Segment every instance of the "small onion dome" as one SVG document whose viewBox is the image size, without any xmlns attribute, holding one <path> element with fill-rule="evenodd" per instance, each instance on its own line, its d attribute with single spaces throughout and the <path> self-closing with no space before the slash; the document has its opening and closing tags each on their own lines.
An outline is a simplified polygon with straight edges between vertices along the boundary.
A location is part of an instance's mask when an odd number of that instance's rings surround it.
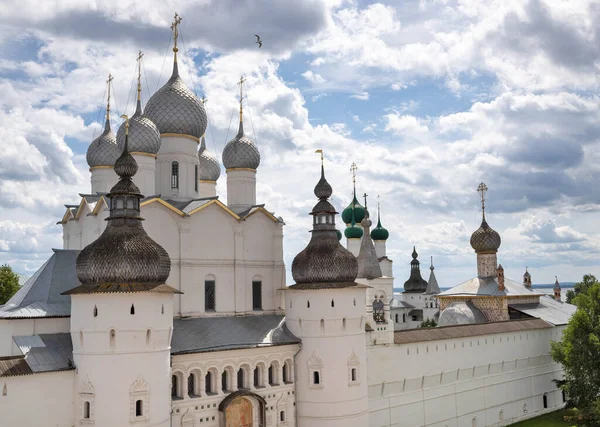
<svg viewBox="0 0 600 427">
<path fill-rule="evenodd" d="M 389 234 L 388 230 L 384 228 L 381 224 L 380 217 L 378 213 L 378 222 L 376 228 L 375 227 L 371 233 L 371 238 L 376 241 L 385 241 L 389 238 Z"/>
<path fill-rule="evenodd" d="M 161 140 L 160 133 L 156 125 L 149 119 L 142 115 L 141 101 L 138 101 L 135 113 L 129 120 L 129 129 L 128 142 L 130 153 L 140 153 L 157 154 L 161 145 Z M 117 133 L 117 143 L 120 150 L 124 150 L 125 138 L 125 122 L 123 122 Z"/>
<path fill-rule="evenodd" d="M 145 116 L 155 124 L 161 134 L 177 134 L 186 135 L 197 138 L 204 134 L 207 126 L 207 115 L 204 107 L 202 103 L 198 98 L 185 84 L 179 76 L 177 63 L 175 60 L 172 75 L 165 85 L 152 95 L 147 104 L 145 110 Z"/>
<path fill-rule="evenodd" d="M 212 181 L 216 181 L 220 177 L 221 169 L 217 159 L 214 154 L 213 154 L 207 150 L 204 136 L 203 135 L 201 142 L 200 148 L 198 152 L 199 164 L 199 180 Z"/>
<path fill-rule="evenodd" d="M 121 151 L 117 145 L 116 138 L 113 132 L 112 132 L 109 120 L 107 118 L 103 133 L 92 142 L 88 148 L 86 158 L 88 164 L 90 168 L 101 166 L 106 166 L 113 167 L 117 159 L 119 158 Z"/>
<path fill-rule="evenodd" d="M 292 275 L 297 284 L 316 283 L 353 283 L 358 273 L 358 266 L 357 261 L 353 254 L 346 249 L 340 244 L 335 226 L 335 210 L 327 199 L 327 194 L 331 195 L 330 186 L 324 178 L 324 172 L 322 167 L 321 179 L 315 188 L 315 194 L 320 194 L 319 201 L 312 211 L 313 218 L 313 227 L 311 239 L 306 248 L 295 257 L 292 264 Z"/>
<path fill-rule="evenodd" d="M 465 302 L 455 302 L 441 312 L 439 318 L 438 325 L 440 326 L 462 325 L 467 324 L 486 323 L 487 320 L 484 315 L 472 302 L 469 301 Z"/>
<path fill-rule="evenodd" d="M 353 208 L 354 206 L 354 218 L 356 223 L 360 223 L 364 217 L 364 208 L 358 201 L 356 197 L 356 192 L 354 192 L 354 196 L 353 200 L 342 212 L 341 217 L 345 224 L 349 225 L 352 221 Z"/>
<path fill-rule="evenodd" d="M 351 239 L 358 239 L 362 238 L 363 234 L 363 229 L 357 225 L 356 224 L 352 224 L 344 230 L 344 234 L 346 238 Z"/>
<path fill-rule="evenodd" d="M 420 263 L 417 258 L 418 258 L 418 254 L 415 247 L 413 247 L 411 266 L 411 271 L 409 279 L 405 282 L 403 287 L 406 292 L 425 292 L 427 288 L 428 283 L 422 277 L 420 271 Z"/>
<path fill-rule="evenodd" d="M 499 234 L 488 225 L 484 217 L 480 226 L 472 235 L 470 239 L 470 244 L 476 253 L 496 253 L 501 244 L 501 238 Z"/>
<path fill-rule="evenodd" d="M 338 241 L 342 241 L 341 240 L 343 236 L 341 231 L 337 229 L 336 228 L 336 232 L 338 239 Z"/>
<path fill-rule="evenodd" d="M 528 279 L 530 282 L 531 278 L 531 277 L 530 273 L 529 273 L 527 268 L 526 267 L 526 271 L 523 276 L 524 279 Z"/>
<path fill-rule="evenodd" d="M 234 138 L 227 143 L 223 151 L 222 156 L 223 165 L 227 169 L 243 168 L 256 170 L 260 164 L 260 153 L 257 146 L 250 139 L 246 137 L 244 133 L 242 120 L 240 120 L 238 133 Z"/>
<path fill-rule="evenodd" d="M 125 292 L 159 290 L 163 292 L 178 292 L 164 284 L 170 274 L 170 259 L 165 249 L 148 236 L 141 223 L 140 210 L 140 201 L 143 197 L 131 179 L 138 170 L 137 162 L 129 152 L 126 138 L 124 151 L 115 163 L 115 171 L 120 179 L 108 195 L 110 202 L 110 211 L 105 230 L 97 239 L 82 250 L 77 258 L 76 267 L 77 276 L 82 285 L 66 293 L 69 294 L 99 292 Z"/>
</svg>

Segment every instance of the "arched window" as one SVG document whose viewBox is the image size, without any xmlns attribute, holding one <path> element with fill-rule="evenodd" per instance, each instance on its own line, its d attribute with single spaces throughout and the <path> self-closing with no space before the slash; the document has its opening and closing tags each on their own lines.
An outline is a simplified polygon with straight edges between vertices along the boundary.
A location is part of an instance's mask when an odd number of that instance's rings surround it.
<svg viewBox="0 0 600 427">
<path fill-rule="evenodd" d="M 320 322 L 321 332 L 324 332 L 325 330 L 325 323 L 324 319 L 321 319 Z"/>
<path fill-rule="evenodd" d="M 320 375 L 318 371 L 313 371 L 313 384 L 315 385 L 319 385 L 320 383 Z"/>
<path fill-rule="evenodd" d="M 136 403 L 136 417 L 140 417 L 143 416 L 143 401 L 141 400 L 137 400 Z"/>
<path fill-rule="evenodd" d="M 90 419 L 91 415 L 91 405 L 89 401 L 85 401 L 84 404 L 83 418 L 86 419 Z"/>
<path fill-rule="evenodd" d="M 224 370 L 222 374 L 221 383 L 222 391 L 225 392 L 225 393 L 230 391 L 229 384 L 229 374 L 227 370 Z"/>
<path fill-rule="evenodd" d="M 83 348 L 84 340 L 84 338 L 83 331 L 80 331 L 79 335 L 80 343 L 80 347 Z"/>
<path fill-rule="evenodd" d="M 395 314 L 395 323 L 399 323 L 399 314 Z"/>
<path fill-rule="evenodd" d="M 237 386 L 238 390 L 244 389 L 247 388 L 246 385 L 245 376 L 245 372 L 243 368 L 240 368 L 237 373 Z"/>
<path fill-rule="evenodd" d="M 133 315 L 135 314 L 135 308 L 133 304 L 132 305 L 130 309 L 130 314 Z"/>
<path fill-rule="evenodd" d="M 255 388 L 259 388 L 260 386 L 260 369 L 257 365 L 254 370 L 253 379 L 254 386 Z"/>
<path fill-rule="evenodd" d="M 187 383 L 188 389 L 188 396 L 192 397 L 196 396 L 196 377 L 194 373 L 191 373 L 188 377 L 188 385 Z"/>
<path fill-rule="evenodd" d="M 406 315 L 407 314 L 403 313 L 402 318 L 403 323 L 406 322 Z"/>
<path fill-rule="evenodd" d="M 307 300 L 307 308 L 310 308 L 310 302 L 311 301 Z"/>
<path fill-rule="evenodd" d="M 292 383 L 292 368 L 291 363 L 288 359 L 288 361 L 284 362 L 282 375 L 283 373 L 283 382 L 286 384 Z"/>
<path fill-rule="evenodd" d="M 548 398 L 546 392 L 543 396 L 543 407 L 544 409 L 548 408 Z"/>
<path fill-rule="evenodd" d="M 194 167 L 195 177 L 195 181 L 194 179 L 195 185 L 195 190 L 197 193 L 198 189 L 198 165 L 195 165 Z"/>
<path fill-rule="evenodd" d="M 344 332 L 346 329 L 346 318 L 343 318 L 342 323 L 342 328 Z"/>
<path fill-rule="evenodd" d="M 171 188 L 179 188 L 179 165 L 177 161 L 173 161 L 171 165 Z"/>
<path fill-rule="evenodd" d="M 565 402 L 566 402 L 566 395 L 564 390 L 561 391 L 562 401 Z"/>
<path fill-rule="evenodd" d="M 165 304 L 161 305 L 161 314 L 164 314 L 164 305 Z"/>
<path fill-rule="evenodd" d="M 93 315 L 95 317 L 99 316 L 98 315 L 98 310 L 96 306 L 94 306 Z"/>
<path fill-rule="evenodd" d="M 253 280 L 252 283 L 252 304 L 253 310 L 262 310 L 262 281 L 260 280 Z"/>
<path fill-rule="evenodd" d="M 209 276 L 205 282 L 205 311 L 215 311 L 216 303 L 215 293 L 216 291 L 216 282 L 213 276 Z"/>
<path fill-rule="evenodd" d="M 208 396 L 208 394 L 212 394 L 214 393 L 213 382 L 213 373 L 210 371 L 208 371 L 205 377 L 205 391 Z"/>
<path fill-rule="evenodd" d="M 178 398 L 178 379 L 177 375 L 172 375 L 171 394 L 172 399 Z"/>
<path fill-rule="evenodd" d="M 280 411 L 280 422 L 285 422 L 286 418 L 285 417 L 285 411 Z"/>
<path fill-rule="evenodd" d="M 351 380 L 352 382 L 356 382 L 357 380 L 357 372 L 356 368 L 352 368 L 351 371 Z"/>
<path fill-rule="evenodd" d="M 333 298 L 331 301 L 331 307 L 335 307 L 335 304 Z"/>
<path fill-rule="evenodd" d="M 477 420 L 475 416 L 472 420 L 472 427 L 477 427 Z"/>
<path fill-rule="evenodd" d="M 503 421 L 504 419 L 504 414 L 503 410 L 500 410 L 499 415 L 499 421 Z"/>
<path fill-rule="evenodd" d="M 151 341 L 151 331 L 149 328 L 146 333 L 146 346 L 149 346 Z"/>
<path fill-rule="evenodd" d="M 268 382 L 271 386 L 275 385 L 274 372 L 274 368 L 273 364 L 271 364 L 268 369 Z"/>
</svg>

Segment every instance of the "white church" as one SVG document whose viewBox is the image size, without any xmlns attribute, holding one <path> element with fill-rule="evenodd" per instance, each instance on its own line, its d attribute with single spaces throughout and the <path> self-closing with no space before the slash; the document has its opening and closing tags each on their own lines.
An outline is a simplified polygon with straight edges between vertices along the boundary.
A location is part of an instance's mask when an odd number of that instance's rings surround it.
<svg viewBox="0 0 600 427">
<path fill-rule="evenodd" d="M 244 134 L 241 100 L 238 133 L 225 147 L 221 157 L 226 176 L 221 178 L 221 161 L 207 150 L 203 136 L 208 123 L 204 105 L 177 73 L 177 18 L 172 28 L 175 40 L 173 74 L 142 109 L 139 84 L 136 112 L 113 133 L 108 102 L 105 131 L 88 146 L 87 159 L 91 174 L 91 191 L 82 194 L 79 205 L 68 205 L 62 220 L 63 243 L 7 304 L 0 306 L 0 427 L 125 427 L 343 427 L 472 427 L 501 426 L 563 407 L 566 398 L 552 381 L 562 377 L 562 368 L 550 358 L 550 340 L 558 340 L 575 307 L 560 301 L 560 286 L 555 284 L 555 299 L 534 291 L 528 271 L 519 283 L 506 278 L 497 258 L 502 238 L 486 222 L 484 208 L 481 226 L 470 239 L 478 261 L 474 278 L 441 293 L 431 265 L 429 281 L 422 279 L 416 249 L 402 296 L 393 294 L 392 262 L 386 255 L 387 232 L 379 219 L 373 230 L 369 210 L 355 199 L 342 213 L 346 248 L 336 227 L 337 209 L 328 201 L 333 191 L 325 176 L 325 167 L 314 171 L 316 203 L 312 211 L 311 240 L 290 266 L 294 283 L 287 283 L 283 255 L 283 220 L 255 199 L 260 153 L 255 143 Z M 216 195 L 216 180 L 227 179 L 227 201 Z M 423 320 L 434 320 L 439 327 L 419 328 Z"/>
</svg>

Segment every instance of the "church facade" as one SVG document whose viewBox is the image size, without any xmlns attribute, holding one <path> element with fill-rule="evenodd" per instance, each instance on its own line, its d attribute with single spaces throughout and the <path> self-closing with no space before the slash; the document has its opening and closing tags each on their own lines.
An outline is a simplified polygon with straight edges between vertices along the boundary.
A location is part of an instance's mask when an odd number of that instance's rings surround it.
<svg viewBox="0 0 600 427">
<path fill-rule="evenodd" d="M 173 26 L 175 41 L 172 76 L 142 109 L 140 91 L 135 113 L 114 133 L 111 128 L 109 102 L 104 132 L 91 143 L 86 157 L 91 171 L 91 192 L 81 194 L 80 204 L 68 205 L 62 220 L 63 244 L 0 311 L 0 425 L 8 427 L 36 426 L 285 427 L 397 426 L 476 427 L 505 425 L 562 407 L 566 399 L 552 381 L 561 378 L 562 368 L 550 358 L 550 341 L 558 339 L 575 307 L 561 302 L 559 286 L 554 299 L 534 292 L 528 271 L 522 284 L 506 279 L 496 260 L 501 238 L 484 220 L 470 241 L 479 258 L 476 278 L 441 293 L 431 265 L 429 282 L 421 278 L 416 249 L 403 296 L 394 295 L 392 269 L 385 247 L 389 235 L 378 212 L 377 225 L 356 197 L 341 214 L 347 246 L 342 246 L 336 208 L 328 201 L 334 191 L 326 178 L 323 160 L 316 181 L 310 242 L 291 264 L 293 284 L 287 284 L 283 256 L 283 221 L 255 199 L 260 155 L 257 145 L 244 133 L 241 99 L 237 135 L 226 145 L 221 157 L 227 179 L 227 201 L 215 194 L 222 167 L 215 154 L 208 151 L 203 136 L 208 122 L 202 101 L 185 85 L 177 70 L 177 17 Z M 434 319 L 438 328 L 419 328 L 421 320 Z"/>
</svg>

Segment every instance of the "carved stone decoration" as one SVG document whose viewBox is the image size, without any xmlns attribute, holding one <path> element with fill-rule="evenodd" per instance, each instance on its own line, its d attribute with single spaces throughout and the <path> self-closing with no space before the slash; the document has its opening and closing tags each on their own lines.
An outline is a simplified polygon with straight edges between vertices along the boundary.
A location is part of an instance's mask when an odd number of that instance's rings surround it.
<svg viewBox="0 0 600 427">
<path fill-rule="evenodd" d="M 313 389 L 322 389 L 324 384 L 323 371 L 323 364 L 322 359 L 318 357 L 314 352 L 308 362 L 309 387 Z M 314 380 L 318 376 L 318 382 Z"/>
<path fill-rule="evenodd" d="M 137 378 L 130 387 L 130 419 L 132 422 L 144 420 L 148 420 L 149 406 L 149 393 L 150 389 L 149 385 L 139 373 Z M 141 411 L 138 413 L 138 401 L 141 401 Z"/>
<path fill-rule="evenodd" d="M 189 407 L 182 417 L 181 424 L 182 427 L 195 427 L 195 418 L 194 413 Z"/>
<path fill-rule="evenodd" d="M 348 385 L 353 386 L 360 384 L 360 360 L 353 349 L 351 354 L 348 359 L 347 363 L 348 367 Z M 354 375 L 352 374 L 354 369 Z"/>
<path fill-rule="evenodd" d="M 80 422 L 83 424 L 94 424 L 95 414 L 95 390 L 89 378 L 80 383 L 79 402 Z"/>
</svg>

